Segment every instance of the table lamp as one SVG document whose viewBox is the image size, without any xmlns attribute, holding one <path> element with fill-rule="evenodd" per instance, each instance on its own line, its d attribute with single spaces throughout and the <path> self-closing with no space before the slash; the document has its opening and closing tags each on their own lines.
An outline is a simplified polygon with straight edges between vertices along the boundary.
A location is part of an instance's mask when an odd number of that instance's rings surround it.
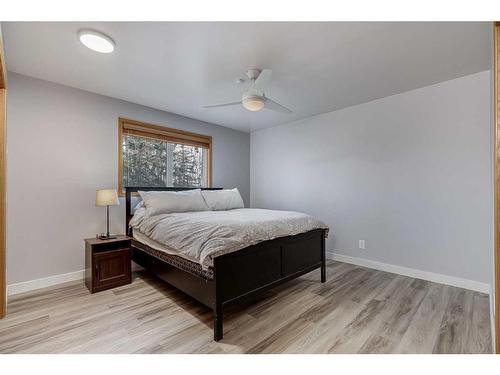
<svg viewBox="0 0 500 375">
<path fill-rule="evenodd" d="M 103 189 L 96 191 L 96 206 L 106 206 L 106 235 L 102 234 L 98 237 L 101 239 L 113 239 L 117 236 L 110 236 L 109 229 L 109 205 L 119 205 L 119 201 L 118 196 L 116 189 Z"/>
</svg>

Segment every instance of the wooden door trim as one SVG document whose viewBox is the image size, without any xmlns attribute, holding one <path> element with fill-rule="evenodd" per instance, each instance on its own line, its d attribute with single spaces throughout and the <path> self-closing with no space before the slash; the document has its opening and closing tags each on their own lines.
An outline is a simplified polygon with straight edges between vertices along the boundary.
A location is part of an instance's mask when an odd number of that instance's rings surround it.
<svg viewBox="0 0 500 375">
<path fill-rule="evenodd" d="M 495 201 L 494 205 L 495 215 L 495 223 L 494 227 L 495 235 L 495 243 L 494 247 L 495 259 L 495 330 L 496 354 L 500 354 L 500 22 L 495 22 L 494 27 L 494 75 L 494 119 L 495 123 L 494 132 L 495 141 L 494 154 L 495 171 L 494 186 L 494 195 Z"/>
<path fill-rule="evenodd" d="M 6 106 L 7 84 L 7 71 L 6 71 L 2 40 L 0 39 L 0 319 L 6 315 L 7 294 L 6 275 Z"/>
</svg>

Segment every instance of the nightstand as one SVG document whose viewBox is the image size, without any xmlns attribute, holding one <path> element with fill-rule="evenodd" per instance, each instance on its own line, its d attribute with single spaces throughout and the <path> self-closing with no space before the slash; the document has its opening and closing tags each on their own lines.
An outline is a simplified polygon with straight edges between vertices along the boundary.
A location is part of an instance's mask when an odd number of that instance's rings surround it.
<svg viewBox="0 0 500 375">
<path fill-rule="evenodd" d="M 85 283 L 91 293 L 97 292 L 123 285 L 131 283 L 131 238 L 120 234 L 116 239 L 104 240 L 93 238 L 85 239 Z"/>
</svg>

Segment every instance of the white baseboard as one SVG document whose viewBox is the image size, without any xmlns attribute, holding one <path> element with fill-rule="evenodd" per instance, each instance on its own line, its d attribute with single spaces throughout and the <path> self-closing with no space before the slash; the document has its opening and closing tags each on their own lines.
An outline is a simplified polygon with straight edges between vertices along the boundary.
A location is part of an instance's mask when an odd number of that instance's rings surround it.
<svg viewBox="0 0 500 375">
<path fill-rule="evenodd" d="M 78 271 L 62 274 L 47 277 L 14 284 L 7 285 L 7 293 L 9 296 L 30 291 L 55 285 L 67 282 L 79 280 L 83 280 L 85 276 L 85 270 Z"/>
<path fill-rule="evenodd" d="M 472 280 L 461 278 L 410 268 L 371 260 L 363 258 L 349 256 L 329 251 L 327 253 L 327 258 L 330 259 L 374 269 L 402 275 L 425 280 L 448 285 L 485 293 L 490 294 L 491 289 L 489 284 Z"/>
<path fill-rule="evenodd" d="M 486 283 L 425 271 L 371 260 L 357 257 L 353 257 L 328 251 L 327 258 L 330 259 L 384 271 L 439 283 L 490 294 L 490 285 Z M 24 282 L 13 284 L 7 286 L 7 293 L 9 296 L 72 281 L 83 280 L 85 276 L 85 269 L 80 271 L 72 272 Z M 133 263 L 133 272 L 140 267 Z"/>
<path fill-rule="evenodd" d="M 67 282 L 80 280 L 84 280 L 85 276 L 85 270 L 78 271 L 62 274 L 47 277 L 14 284 L 7 285 L 7 295 L 9 296 L 48 287 Z M 140 266 L 133 262 L 132 263 L 132 272 L 143 269 Z"/>
</svg>

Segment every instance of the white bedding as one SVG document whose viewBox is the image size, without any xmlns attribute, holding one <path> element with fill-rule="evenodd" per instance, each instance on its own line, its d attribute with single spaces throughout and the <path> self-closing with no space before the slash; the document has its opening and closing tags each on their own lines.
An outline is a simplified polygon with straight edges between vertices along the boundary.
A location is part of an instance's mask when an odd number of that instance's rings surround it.
<svg viewBox="0 0 500 375">
<path fill-rule="evenodd" d="M 134 229 L 134 238 L 158 250 L 177 255 L 198 263 L 205 269 L 213 265 L 213 258 L 220 255 L 236 251 L 251 245 L 276 238 L 303 233 L 318 228 L 328 229 L 325 223 L 309 215 L 297 212 L 242 208 L 224 211 L 206 211 L 163 214 L 147 217 L 145 208 L 138 208 L 130 222 L 130 226 Z"/>
</svg>

